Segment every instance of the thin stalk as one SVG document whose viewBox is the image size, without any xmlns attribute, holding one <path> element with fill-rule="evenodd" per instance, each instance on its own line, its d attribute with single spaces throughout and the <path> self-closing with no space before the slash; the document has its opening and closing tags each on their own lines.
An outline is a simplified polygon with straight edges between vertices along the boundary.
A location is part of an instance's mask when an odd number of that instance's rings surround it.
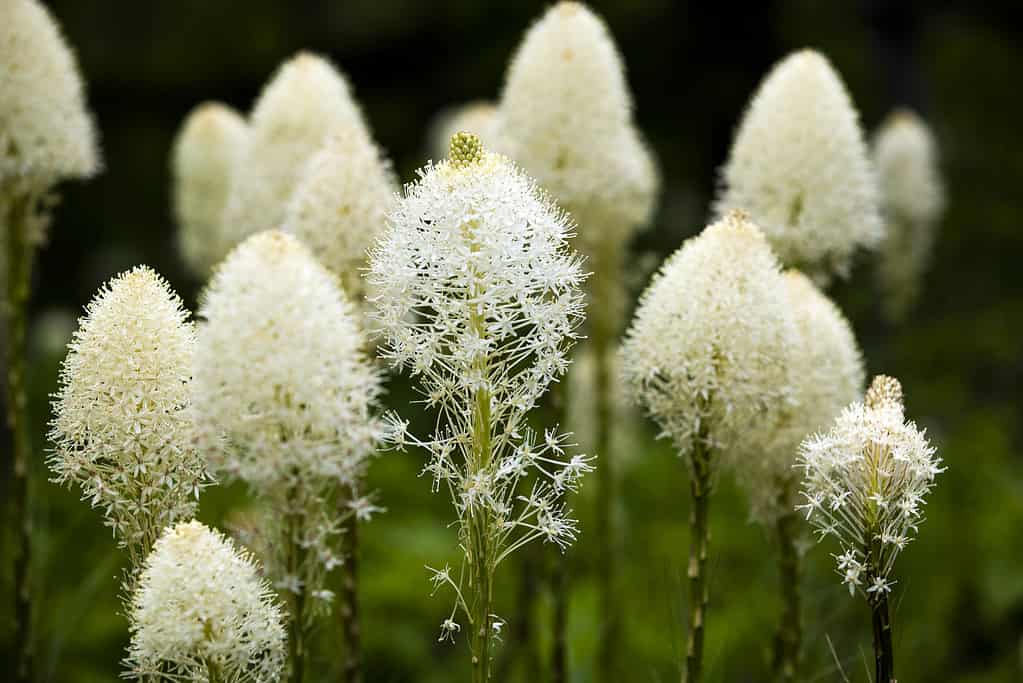
<svg viewBox="0 0 1023 683">
<path fill-rule="evenodd" d="M 892 633 L 887 596 L 883 596 L 872 602 L 873 645 L 875 656 L 875 683 L 895 683 L 894 672 L 894 657 Z"/>
<path fill-rule="evenodd" d="M 707 608 L 709 600 L 707 559 L 709 542 L 708 512 L 711 489 L 711 469 L 710 454 L 702 438 L 698 438 L 690 454 L 690 479 L 691 505 L 689 521 L 690 537 L 688 576 L 688 633 L 686 661 L 683 683 L 697 683 L 702 678 L 704 640 Z"/>
<path fill-rule="evenodd" d="M 304 677 L 306 649 L 305 636 L 305 598 L 306 586 L 302 585 L 296 593 L 292 602 L 292 612 L 289 624 L 289 658 L 291 665 L 291 683 L 303 683 Z M 296 577 L 302 576 L 305 560 L 305 550 L 299 542 L 302 528 L 301 514 L 297 509 L 296 495 L 293 488 L 289 500 L 288 545 L 287 553 L 289 574 Z"/>
<path fill-rule="evenodd" d="M 779 518 L 775 528 L 779 551 L 780 591 L 783 601 L 783 609 L 781 621 L 776 635 L 773 667 L 776 680 L 790 682 L 797 680 L 802 631 L 801 625 L 800 570 L 799 554 L 796 545 L 796 538 L 799 521 L 795 514 L 789 513 Z"/>
<path fill-rule="evenodd" d="M 553 625 L 553 640 L 551 670 L 551 683 L 567 683 L 568 679 L 567 662 L 567 629 L 568 595 L 568 573 L 566 563 L 563 558 L 557 558 L 552 574 L 552 580 L 554 596 Z"/>
<path fill-rule="evenodd" d="M 358 581 L 359 571 L 359 542 L 358 519 L 355 514 L 350 513 L 345 517 L 343 538 L 345 555 L 342 567 L 342 590 L 340 612 L 345 642 L 345 657 L 342 670 L 342 682 L 347 683 L 362 683 L 361 650 L 361 636 L 359 610 Z"/>
<path fill-rule="evenodd" d="M 31 193 L 13 196 L 6 215 L 7 251 L 7 297 L 6 326 L 7 372 L 6 417 L 12 441 L 13 463 L 12 502 L 14 519 L 17 526 L 14 567 L 15 611 L 15 651 L 16 655 L 15 680 L 19 683 L 28 683 L 33 677 L 33 654 L 31 638 L 31 522 L 29 492 L 30 435 L 26 385 L 25 364 L 27 317 L 33 249 L 29 234 L 29 224 L 33 215 L 35 199 Z"/>
</svg>

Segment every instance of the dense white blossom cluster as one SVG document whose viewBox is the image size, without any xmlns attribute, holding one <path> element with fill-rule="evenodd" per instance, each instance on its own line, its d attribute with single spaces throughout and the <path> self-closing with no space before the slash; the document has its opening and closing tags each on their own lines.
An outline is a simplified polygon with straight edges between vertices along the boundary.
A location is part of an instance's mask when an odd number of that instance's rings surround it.
<svg viewBox="0 0 1023 683">
<path fill-rule="evenodd" d="M 622 348 L 624 381 L 635 400 L 647 410 L 684 456 L 699 444 L 715 453 L 734 456 L 763 449 L 791 398 L 788 361 L 795 335 L 784 292 L 784 283 L 777 262 L 760 230 L 742 212 L 732 212 L 689 240 L 665 262 L 644 293 Z"/>
<path fill-rule="evenodd" d="M 581 476 L 591 469 L 589 457 L 566 455 L 567 439 L 552 428 L 539 435 L 525 423 L 526 416 L 551 382 L 563 375 L 569 363 L 566 357 L 584 313 L 581 287 L 586 277 L 580 258 L 567 246 L 572 225 L 531 180 L 504 157 L 484 151 L 478 137 L 460 133 L 452 139 L 450 159 L 421 169 L 417 182 L 408 186 L 389 219 L 388 229 L 372 252 L 369 278 L 375 289 L 376 316 L 385 344 L 379 353 L 398 367 L 408 368 L 419 381 L 425 404 L 439 412 L 437 431 L 424 441 L 406 432 L 407 421 L 392 415 L 392 439 L 397 445 L 414 444 L 430 451 L 425 472 L 434 479 L 434 489 L 449 489 L 459 516 L 462 548 L 480 548 L 480 541 L 467 536 L 482 526 L 491 570 L 517 548 L 537 538 L 565 546 L 576 537 L 576 522 L 567 515 L 559 494 L 575 488 Z M 438 583 L 452 582 L 447 572 L 439 572 Z M 522 487 L 536 474 L 532 489 Z"/>
<path fill-rule="evenodd" d="M 792 398 L 767 445 L 745 458 L 736 470 L 737 477 L 747 490 L 750 498 L 752 518 L 764 524 L 772 524 L 782 515 L 791 514 L 796 501 L 800 472 L 794 467 L 800 443 L 806 436 L 827 428 L 842 409 L 862 396 L 864 380 L 863 361 L 850 325 L 836 305 L 802 273 L 791 270 L 784 273 L 784 288 L 788 309 L 794 324 L 795 337 L 788 358 Z"/>
<path fill-rule="evenodd" d="M 145 564 L 129 610 L 131 639 L 126 660 L 126 677 L 146 681 L 206 683 L 272 683 L 281 680 L 286 656 L 286 635 L 282 608 L 278 605 L 269 584 L 261 577 L 261 569 L 248 552 L 239 552 L 226 537 L 196 521 L 187 521 L 167 529 L 156 543 Z"/>
<path fill-rule="evenodd" d="M 879 600 L 888 593 L 895 582 L 891 577 L 895 559 L 917 533 L 922 520 L 926 496 L 934 485 L 936 475 L 945 471 L 923 432 L 905 418 L 900 384 L 890 377 L 879 376 L 874 378 L 863 403 L 850 404 L 835 420 L 830 430 L 807 438 L 800 447 L 798 466 L 803 477 L 801 495 L 806 502 L 797 506 L 815 528 L 821 540 L 829 536 L 836 538 L 844 552 L 836 557 L 838 572 L 852 595 L 858 590 L 870 600 Z"/>
<path fill-rule="evenodd" d="M 722 190 L 716 204 L 719 214 L 732 209 L 745 209 L 762 229 L 783 263 L 801 268 L 824 282 L 834 273 L 845 276 L 857 248 L 875 248 L 883 236 L 877 186 L 857 112 L 838 74 L 823 55 L 806 49 L 789 56 L 776 65 L 759 86 L 737 131 L 730 154 L 721 174 Z"/>
<path fill-rule="evenodd" d="M 88 305 L 61 368 L 60 385 L 54 401 L 50 436 L 55 448 L 47 460 L 57 483 L 81 487 L 83 499 L 104 512 L 105 523 L 112 528 L 121 546 L 128 549 L 135 571 L 165 526 L 194 515 L 199 489 L 208 482 L 205 463 L 196 448 L 190 412 L 192 363 L 195 345 L 194 329 L 181 302 L 161 277 L 147 267 L 139 267 L 111 279 Z"/>
<path fill-rule="evenodd" d="M 25 179 L 48 187 L 60 179 L 89 177 L 99 170 L 100 158 L 94 124 L 84 102 L 83 88 L 75 58 L 46 8 L 36 0 L 4 0 L 0 5 L 0 100 L 0 180 Z"/>
<path fill-rule="evenodd" d="M 225 227 L 233 245 L 239 243 L 247 236 L 264 230 L 280 228 L 291 195 L 308 160 L 320 149 L 327 137 L 335 128 L 350 129 L 369 137 L 362 114 L 352 96 L 347 81 L 329 62 L 318 56 L 303 52 L 284 63 L 263 90 L 250 115 L 250 139 L 234 182 L 225 215 Z"/>
<path fill-rule="evenodd" d="M 216 264 L 224 257 L 233 245 L 228 242 L 224 233 L 224 213 L 232 183 L 248 139 L 248 126 L 242 117 L 231 108 L 217 102 L 206 102 L 198 106 L 188 115 L 174 144 L 172 166 L 174 185 L 174 207 L 178 228 L 180 250 L 187 264 L 195 275 L 205 278 Z"/>
<path fill-rule="evenodd" d="M 579 247 L 590 259 L 621 248 L 637 228 L 649 221 L 660 180 L 652 156 L 633 123 L 632 105 L 621 58 L 605 23 L 582 3 L 561 1 L 552 8 L 528 31 L 509 68 L 493 132 L 495 145 L 535 178 L 573 216 L 579 227 Z"/>
<path fill-rule="evenodd" d="M 886 223 L 886 236 L 879 253 L 878 276 L 885 295 L 883 302 L 886 314 L 892 319 L 900 319 L 916 299 L 921 278 L 932 250 L 939 221 L 944 210 L 944 191 L 938 163 L 937 145 L 929 128 L 917 115 L 908 111 L 896 111 L 887 118 L 875 137 L 873 150 L 881 191 L 883 213 Z"/>
<path fill-rule="evenodd" d="M 340 563 L 336 548 L 341 518 L 331 496 L 341 487 L 356 491 L 370 458 L 375 452 L 381 430 L 373 412 L 381 391 L 380 378 L 364 351 L 365 341 L 353 308 L 335 278 L 295 237 L 276 230 L 255 234 L 233 250 L 216 271 L 200 302 L 194 385 L 194 409 L 199 444 L 220 473 L 246 482 L 256 494 L 271 503 L 271 517 L 264 528 L 272 539 L 277 531 L 304 550 L 302 566 L 296 569 L 295 558 L 279 563 L 264 557 L 277 581 L 297 592 L 307 591 L 327 600 L 330 594 L 320 592 L 325 573 Z M 283 553 L 292 545 L 277 543 L 270 545 Z"/>
<path fill-rule="evenodd" d="M 382 230 L 394 201 L 396 182 L 388 163 L 363 129 L 351 125 L 334 129 L 318 152 L 305 165 L 285 213 L 284 229 L 300 238 L 322 262 L 341 279 L 346 294 L 357 304 L 362 304 L 364 283 L 362 271 L 365 267 L 367 253 Z"/>
<path fill-rule="evenodd" d="M 429 149 L 432 159 L 440 160 L 446 156 L 451 137 L 460 131 L 473 134 L 480 138 L 483 143 L 489 146 L 493 144 L 495 122 L 497 109 L 495 103 L 484 100 L 475 100 L 463 104 L 445 108 L 436 115 L 431 123 L 428 137 Z"/>
</svg>

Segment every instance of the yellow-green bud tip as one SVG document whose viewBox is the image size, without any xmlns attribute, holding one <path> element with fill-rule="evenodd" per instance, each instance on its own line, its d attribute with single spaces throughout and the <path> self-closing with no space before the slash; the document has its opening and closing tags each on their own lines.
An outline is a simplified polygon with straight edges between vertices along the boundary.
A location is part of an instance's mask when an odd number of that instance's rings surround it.
<svg viewBox="0 0 1023 683">
<path fill-rule="evenodd" d="M 484 157 L 484 150 L 483 145 L 479 137 L 471 133 L 465 132 L 459 132 L 452 135 L 449 145 L 449 162 L 455 169 L 463 169 L 472 164 L 481 162 Z"/>
<path fill-rule="evenodd" d="M 878 408 L 886 404 L 902 405 L 902 401 L 903 395 L 901 386 L 898 380 L 889 376 L 883 375 L 878 375 L 873 380 L 866 394 L 865 401 L 866 405 L 871 408 Z"/>
</svg>

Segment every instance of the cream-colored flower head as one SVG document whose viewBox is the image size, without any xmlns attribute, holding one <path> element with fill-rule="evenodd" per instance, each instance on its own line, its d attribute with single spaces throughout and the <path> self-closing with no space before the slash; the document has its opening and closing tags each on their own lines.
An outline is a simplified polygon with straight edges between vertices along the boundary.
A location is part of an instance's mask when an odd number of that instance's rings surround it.
<svg viewBox="0 0 1023 683">
<path fill-rule="evenodd" d="M 25 178 L 48 187 L 59 180 L 92 176 L 100 169 L 100 156 L 93 121 L 84 101 L 83 86 L 75 59 L 48 10 L 36 0 L 4 0 L 0 5 L 0 97 L 0 181 Z"/>
<path fill-rule="evenodd" d="M 166 529 L 146 561 L 137 589 L 132 597 L 129 616 L 131 639 L 126 660 L 127 676 L 141 680 L 256 683 L 271 683 L 281 680 L 287 653 L 284 614 L 254 558 L 247 552 L 238 550 L 228 538 L 196 521 L 188 521 Z"/>
<path fill-rule="evenodd" d="M 233 180 L 248 139 L 248 126 L 242 117 L 231 108 L 217 102 L 206 102 L 195 108 L 187 117 L 174 145 L 172 167 L 174 179 L 174 204 L 180 249 L 187 264 L 195 275 L 205 278 L 231 248 L 224 235 L 224 212 Z"/>
<path fill-rule="evenodd" d="M 721 174 L 722 189 L 715 207 L 720 214 L 732 209 L 746 210 L 762 229 L 783 263 L 801 268 L 823 282 L 833 274 L 847 275 L 852 256 L 858 248 L 875 248 L 883 235 L 877 186 L 856 110 L 838 74 L 824 56 L 813 50 L 801 50 L 780 61 L 764 79 L 746 111 Z"/>
<path fill-rule="evenodd" d="M 843 409 L 862 395 L 864 379 L 862 358 L 851 327 L 839 308 L 800 271 L 791 270 L 784 273 L 784 288 L 796 333 L 792 351 L 789 355 L 792 400 L 767 447 L 750 454 L 735 471 L 739 481 L 744 484 L 750 497 L 752 518 L 764 524 L 772 524 L 779 516 L 793 512 L 800 473 L 794 468 L 799 446 L 805 437 L 826 428 Z"/>
<path fill-rule="evenodd" d="M 55 397 L 50 436 L 55 448 L 47 460 L 57 483 L 81 486 L 83 498 L 102 511 L 121 546 L 127 547 L 136 568 L 165 526 L 194 515 L 199 489 L 207 480 L 204 460 L 195 448 L 189 409 L 191 397 L 191 368 L 194 351 L 194 329 L 179 298 L 155 272 L 143 265 L 111 279 L 88 305 L 61 369 L 60 387 Z"/>
<path fill-rule="evenodd" d="M 732 212 L 687 242 L 665 262 L 644 293 L 623 346 L 623 377 L 634 399 L 647 410 L 684 456 L 700 441 L 715 452 L 735 457 L 762 447 L 791 395 L 788 361 L 795 335 L 784 293 L 784 282 L 777 262 L 760 230 L 742 212 Z"/>
<path fill-rule="evenodd" d="M 633 122 L 631 97 L 626 83 L 622 61 L 605 23 L 584 5 L 576 2 L 559 2 L 529 29 L 509 68 L 493 135 L 496 147 L 518 163 L 572 215 L 579 227 L 579 247 L 593 259 L 621 249 L 632 233 L 650 219 L 659 183 L 655 165 Z"/>
<path fill-rule="evenodd" d="M 885 294 L 883 302 L 885 312 L 890 319 L 899 320 L 916 299 L 920 281 L 935 241 L 937 227 L 945 207 L 944 190 L 939 168 L 937 146 L 931 131 L 919 117 L 910 111 L 898 110 L 889 116 L 876 135 L 873 148 L 874 160 L 878 173 L 887 234 L 879 255 L 878 276 Z"/>
<path fill-rule="evenodd" d="M 287 204 L 307 162 L 323 145 L 328 134 L 336 128 L 351 128 L 369 137 L 363 117 L 342 74 L 323 58 L 304 51 L 283 64 L 263 90 L 250 115 L 250 142 L 243 157 L 229 200 L 225 221 L 232 244 L 240 243 L 247 236 L 264 230 L 281 228 Z"/>
<path fill-rule="evenodd" d="M 433 159 L 440 160 L 446 157 L 451 137 L 460 131 L 478 136 L 484 144 L 493 145 L 493 132 L 497 109 L 493 102 L 482 100 L 476 100 L 442 109 L 434 118 L 429 128 L 429 150 Z"/>
<path fill-rule="evenodd" d="M 801 444 L 797 466 L 802 477 L 801 497 L 806 501 L 799 506 L 822 540 L 830 535 L 839 542 L 844 553 L 836 556 L 837 570 L 852 595 L 858 591 L 870 601 L 880 600 L 890 592 L 895 581 L 891 577 L 895 559 L 917 534 L 922 523 L 926 496 L 933 487 L 937 475 L 945 470 L 924 432 L 905 419 L 901 385 L 892 377 L 878 376 L 874 380 L 863 401 L 851 404 L 837 416 L 828 431 L 810 436 Z"/>
<path fill-rule="evenodd" d="M 341 279 L 346 294 L 358 305 L 363 304 L 364 284 L 362 271 L 366 264 L 368 251 L 385 226 L 386 218 L 394 203 L 396 183 L 388 163 L 363 130 L 352 125 L 334 130 L 320 150 L 309 161 L 303 170 L 286 211 L 284 229 L 300 238 L 322 262 Z"/>
<path fill-rule="evenodd" d="M 195 368 L 194 405 L 201 446 L 215 464 L 215 469 L 245 481 L 261 494 L 273 494 L 287 485 L 321 481 L 353 484 L 376 446 L 378 427 L 372 413 L 381 389 L 380 378 L 364 352 L 364 339 L 352 306 L 336 280 L 295 237 L 277 230 L 255 234 L 233 250 L 219 267 L 201 298 Z"/>
</svg>

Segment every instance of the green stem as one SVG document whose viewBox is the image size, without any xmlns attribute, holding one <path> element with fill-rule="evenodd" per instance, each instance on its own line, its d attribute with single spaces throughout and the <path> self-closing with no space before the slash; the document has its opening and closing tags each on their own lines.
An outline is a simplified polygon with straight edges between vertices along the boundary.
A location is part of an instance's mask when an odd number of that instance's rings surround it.
<svg viewBox="0 0 1023 683">
<path fill-rule="evenodd" d="M 290 621 L 289 646 L 289 657 L 291 665 L 291 683 L 302 683 L 304 679 L 306 650 L 305 601 L 307 587 L 303 584 L 295 594 L 292 603 L 292 612 Z M 303 525 L 297 501 L 297 493 L 293 487 L 288 497 L 289 507 L 288 514 L 289 518 L 287 543 L 288 571 L 292 577 L 302 577 L 305 563 L 305 550 L 300 542 Z"/>
<path fill-rule="evenodd" d="M 689 521 L 690 531 L 689 563 L 687 572 L 689 593 L 688 612 L 688 638 L 686 652 L 686 666 L 683 678 L 683 683 L 697 683 L 702 678 L 704 641 L 707 607 L 709 600 L 707 560 L 708 556 L 709 534 L 708 514 L 711 489 L 711 471 L 710 454 L 702 438 L 698 438 L 690 454 L 691 471 L 690 476 L 691 505 Z"/>
<path fill-rule="evenodd" d="M 345 656 L 342 673 L 343 683 L 362 683 L 361 656 L 361 634 L 359 616 L 358 582 L 359 558 L 359 542 L 358 519 L 355 514 L 349 512 L 345 519 L 343 537 L 345 554 L 342 569 L 342 597 L 340 611 L 345 642 Z"/>
<path fill-rule="evenodd" d="M 801 621 L 800 576 L 799 556 L 796 544 L 796 538 L 799 521 L 796 515 L 790 513 L 780 517 L 776 524 L 776 531 L 779 550 L 780 590 L 783 601 L 783 609 L 781 621 L 776 635 L 773 667 L 776 680 L 788 682 L 796 681 L 797 676 L 802 634 Z"/>
<path fill-rule="evenodd" d="M 883 596 L 879 599 L 872 602 L 873 643 L 875 656 L 875 683 L 895 683 L 894 672 L 894 658 L 892 633 L 887 596 Z"/>
<path fill-rule="evenodd" d="M 567 683 L 568 679 L 567 662 L 567 623 L 568 601 L 568 573 L 565 558 L 561 557 L 556 559 L 552 577 L 554 605 L 553 616 L 553 638 L 551 683 Z"/>
<path fill-rule="evenodd" d="M 16 655 L 15 680 L 19 683 L 27 683 L 33 679 L 33 655 L 31 637 L 31 522 L 29 494 L 30 433 L 27 401 L 25 356 L 26 350 L 27 315 L 33 248 L 28 232 L 35 206 L 35 197 L 30 192 L 9 197 L 11 201 L 5 217 L 7 275 L 6 358 L 7 372 L 6 417 L 12 440 L 13 464 L 12 502 L 14 519 L 17 526 L 14 568 L 15 610 L 15 651 Z"/>
</svg>

